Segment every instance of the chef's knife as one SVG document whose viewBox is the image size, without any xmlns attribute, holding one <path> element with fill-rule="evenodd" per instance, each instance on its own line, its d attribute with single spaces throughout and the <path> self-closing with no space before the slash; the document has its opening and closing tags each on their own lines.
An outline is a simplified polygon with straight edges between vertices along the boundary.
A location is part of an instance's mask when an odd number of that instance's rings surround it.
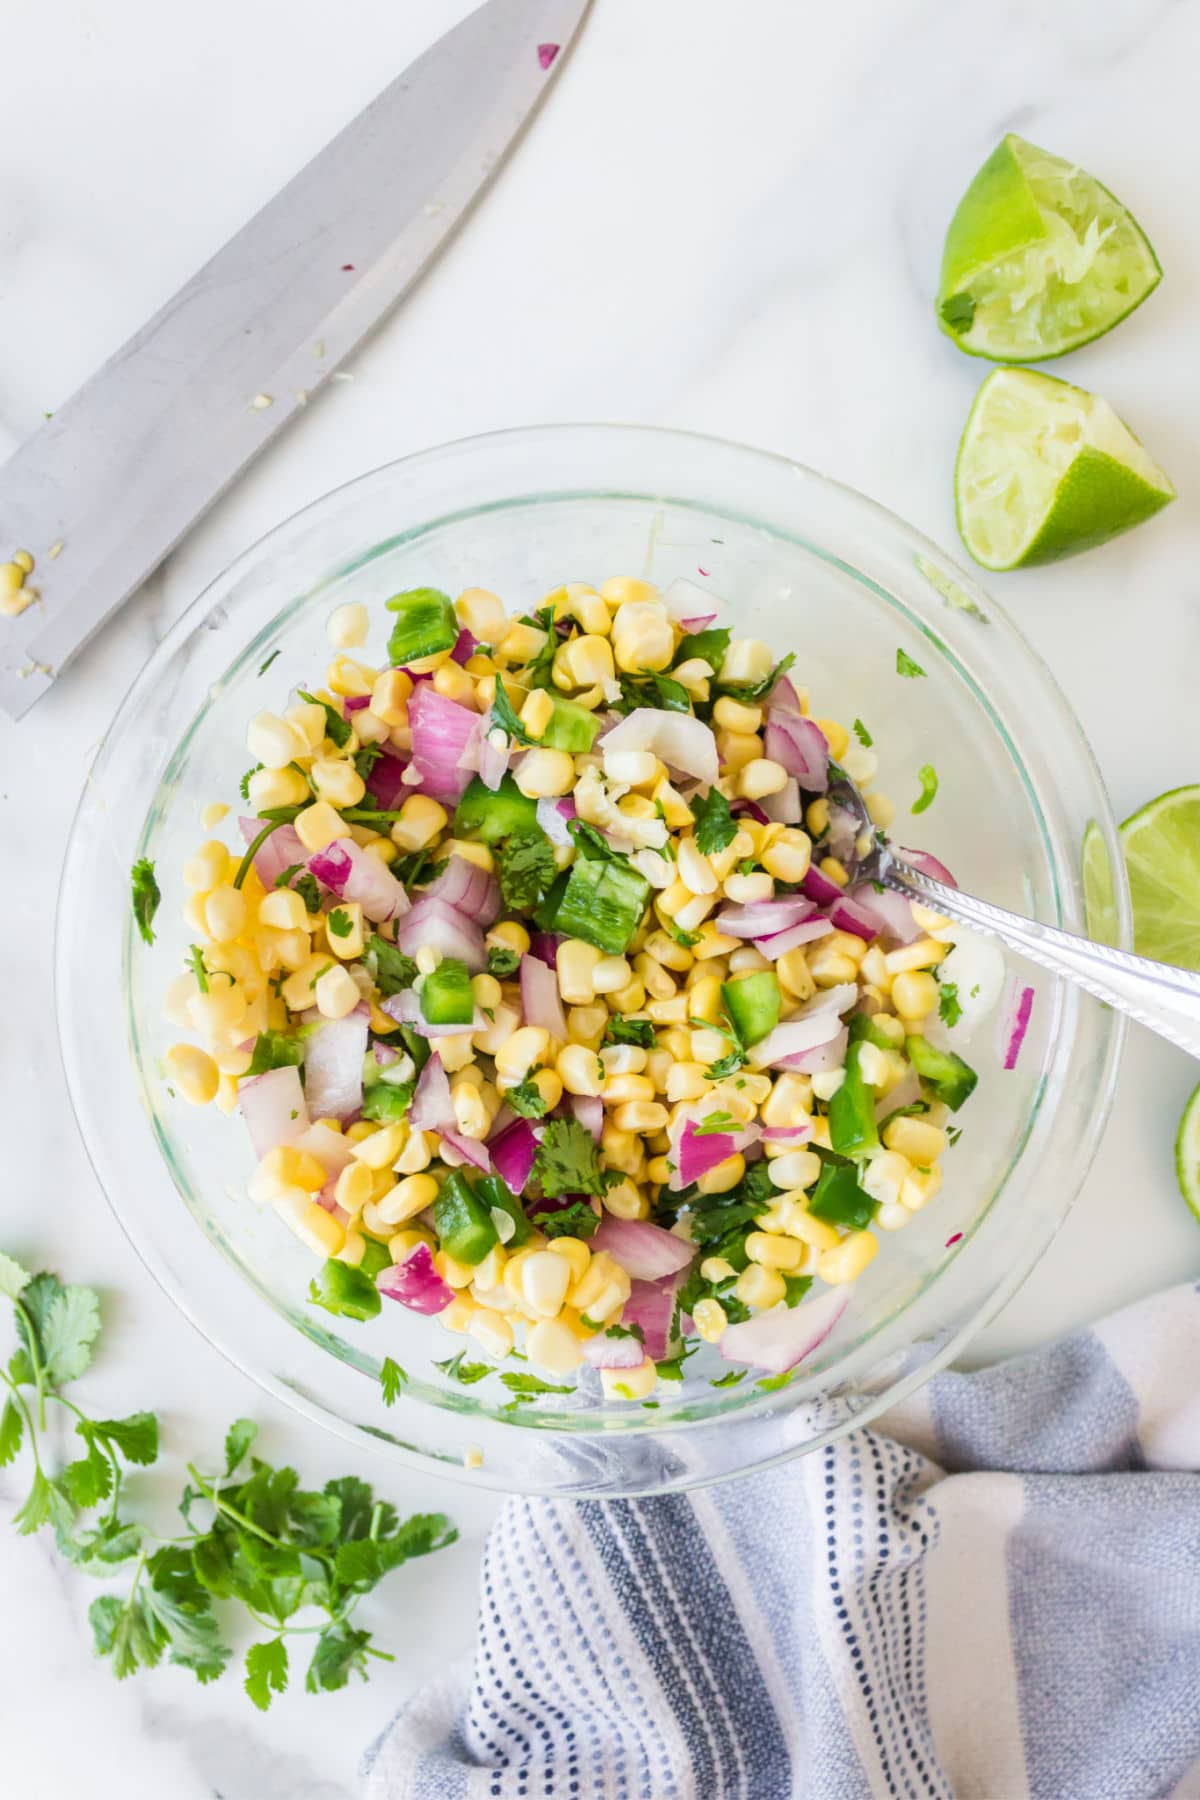
<svg viewBox="0 0 1200 1800">
<path fill-rule="evenodd" d="M 22 547 L 36 558 L 28 583 L 40 597 L 16 618 L 0 617 L 0 708 L 18 719 L 46 692 L 67 662 L 416 282 L 502 162 L 561 64 L 591 0 L 489 0 L 415 62 L 281 191 L 0 469 L 0 562 Z"/>
</svg>

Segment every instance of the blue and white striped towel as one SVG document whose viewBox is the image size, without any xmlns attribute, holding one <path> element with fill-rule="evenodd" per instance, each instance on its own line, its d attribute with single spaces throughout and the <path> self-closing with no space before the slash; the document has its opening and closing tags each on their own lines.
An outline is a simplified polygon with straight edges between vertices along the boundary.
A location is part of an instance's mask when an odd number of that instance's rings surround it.
<svg viewBox="0 0 1200 1800">
<path fill-rule="evenodd" d="M 856 1800 L 860 1797 L 1127 1800 L 1200 1795 L 1200 1288 L 1187 1285 L 1030 1357 L 975 1374 L 944 1374 L 878 1426 L 776 1470 L 696 1493 L 638 1502 L 510 1501 L 487 1546 L 475 1672 L 427 1689 L 405 1707 L 367 1757 L 367 1800 Z"/>
</svg>

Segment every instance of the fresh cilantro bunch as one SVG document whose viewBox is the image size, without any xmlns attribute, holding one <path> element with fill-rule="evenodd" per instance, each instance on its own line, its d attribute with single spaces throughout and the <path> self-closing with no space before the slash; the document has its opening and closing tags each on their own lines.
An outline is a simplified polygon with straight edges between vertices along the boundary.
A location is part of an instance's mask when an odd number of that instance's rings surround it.
<svg viewBox="0 0 1200 1800">
<path fill-rule="evenodd" d="M 27 1450 L 34 1466 L 31 1487 L 13 1522 L 23 1535 L 51 1526 L 59 1552 L 85 1574 L 105 1580 L 123 1575 L 123 1591 L 101 1594 L 88 1609 L 96 1649 L 119 1679 L 166 1661 L 190 1669 L 203 1684 L 220 1676 L 232 1658 L 217 1605 L 239 1605 L 263 1635 L 246 1653 L 244 1691 L 261 1711 L 289 1685 L 289 1637 L 312 1640 L 304 1687 L 312 1693 L 344 1687 L 352 1674 L 368 1675 L 368 1659 L 394 1660 L 355 1619 L 358 1604 L 393 1568 L 452 1543 L 458 1534 L 443 1514 L 416 1515 L 402 1522 L 394 1508 L 353 1475 L 329 1482 L 319 1491 L 302 1489 L 295 1469 L 275 1466 L 251 1454 L 257 1427 L 249 1420 L 236 1420 L 227 1435 L 222 1469 L 208 1474 L 191 1462 L 179 1509 L 186 1529 L 176 1536 L 162 1536 L 125 1511 L 123 1484 L 129 1468 L 153 1464 L 159 1453 L 159 1421 L 150 1411 L 112 1419 L 94 1419 L 61 1390 L 88 1370 L 101 1326 L 98 1296 L 88 1287 L 65 1285 L 52 1273 L 32 1274 L 0 1252 L 0 1294 L 13 1303 L 18 1347 L 0 1373 L 0 1468 Z M 52 1407 L 70 1416 L 83 1453 L 51 1473 L 47 1424 Z"/>
</svg>

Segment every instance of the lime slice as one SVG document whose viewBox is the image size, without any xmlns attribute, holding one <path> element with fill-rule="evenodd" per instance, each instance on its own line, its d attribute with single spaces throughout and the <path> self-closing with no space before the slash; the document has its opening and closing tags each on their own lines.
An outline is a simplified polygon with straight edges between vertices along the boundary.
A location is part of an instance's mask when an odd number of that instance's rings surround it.
<svg viewBox="0 0 1200 1800">
<path fill-rule="evenodd" d="M 1002 570 L 1050 561 L 1096 546 L 1148 519 L 1175 497 L 1175 488 L 1104 399 L 1050 376 L 1028 370 L 997 369 L 986 378 L 977 395 L 960 443 L 955 476 L 958 527 L 969 552 L 984 568 Z"/>
<path fill-rule="evenodd" d="M 1100 183 L 1076 166 L 1009 133 L 979 170 L 956 210 L 946 237 L 937 303 L 939 325 L 965 352 L 1001 362 L 1019 363 L 1053 358 L 1087 343 L 1111 329 L 1149 295 L 1161 279 L 1161 269 L 1151 246 L 1129 211 Z"/>
<path fill-rule="evenodd" d="M 1200 971 L 1200 785 L 1174 789 L 1146 805 L 1119 827 L 1131 895 L 1135 950 L 1139 954 L 1183 968 Z"/>
<path fill-rule="evenodd" d="M 1088 821 L 1081 847 L 1081 866 L 1087 934 L 1093 942 L 1113 946 L 1118 946 L 1118 916 L 1110 855 L 1101 829 L 1095 821 Z"/>
<path fill-rule="evenodd" d="M 1175 1148 L 1177 1179 L 1184 1198 L 1196 1217 L 1200 1220 L 1200 1087 L 1196 1087 L 1185 1107 L 1178 1130 Z"/>
</svg>

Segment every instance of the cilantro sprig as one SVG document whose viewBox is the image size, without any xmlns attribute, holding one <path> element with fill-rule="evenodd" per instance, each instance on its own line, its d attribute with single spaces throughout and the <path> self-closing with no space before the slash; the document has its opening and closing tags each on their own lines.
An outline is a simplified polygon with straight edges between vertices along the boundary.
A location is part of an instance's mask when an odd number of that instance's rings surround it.
<svg viewBox="0 0 1200 1800">
<path fill-rule="evenodd" d="M 697 851 L 706 856 L 717 854 L 728 846 L 736 835 L 738 827 L 732 815 L 729 801 L 717 787 L 713 785 L 703 799 L 694 803 L 693 810 L 695 821 L 695 840 Z"/>
<path fill-rule="evenodd" d="M 163 1536 L 126 1509 L 125 1477 L 130 1469 L 152 1465 L 159 1456 L 159 1420 L 148 1410 L 117 1418 L 94 1418 L 63 1390 L 86 1373 L 102 1326 L 98 1295 L 88 1287 L 63 1284 L 53 1273 L 32 1274 L 0 1252 L 0 1295 L 13 1303 L 18 1348 L 0 1372 L 0 1468 L 27 1452 L 32 1466 L 31 1487 L 13 1523 L 26 1536 L 50 1526 L 60 1554 L 86 1575 L 122 1584 L 94 1599 L 89 1610 L 95 1649 L 119 1680 L 166 1661 L 190 1670 L 202 1684 L 218 1678 L 231 1661 L 224 1616 L 239 1605 L 264 1635 L 245 1657 L 244 1692 L 261 1711 L 286 1689 L 291 1671 L 290 1644 L 312 1646 L 304 1681 L 308 1693 L 341 1689 L 353 1675 L 368 1676 L 369 1660 L 393 1661 L 356 1617 L 361 1602 L 393 1568 L 452 1543 L 458 1533 L 442 1514 L 415 1515 L 405 1520 L 356 1476 L 330 1481 L 319 1491 L 302 1489 L 296 1469 L 276 1466 L 252 1454 L 257 1426 L 242 1418 L 227 1433 L 222 1464 L 210 1473 L 190 1461 L 179 1507 L 184 1530 Z M 72 1425 L 81 1455 L 59 1464 L 48 1419 L 56 1413 Z M 384 1404 L 392 1405 L 407 1377 L 389 1361 L 381 1374 Z"/>
<path fill-rule="evenodd" d="M 145 943 L 152 946 L 155 937 L 152 924 L 161 900 L 161 892 L 155 876 L 155 865 L 151 859 L 142 858 L 134 863 L 131 873 L 131 896 L 133 912 L 139 933 Z"/>
</svg>

